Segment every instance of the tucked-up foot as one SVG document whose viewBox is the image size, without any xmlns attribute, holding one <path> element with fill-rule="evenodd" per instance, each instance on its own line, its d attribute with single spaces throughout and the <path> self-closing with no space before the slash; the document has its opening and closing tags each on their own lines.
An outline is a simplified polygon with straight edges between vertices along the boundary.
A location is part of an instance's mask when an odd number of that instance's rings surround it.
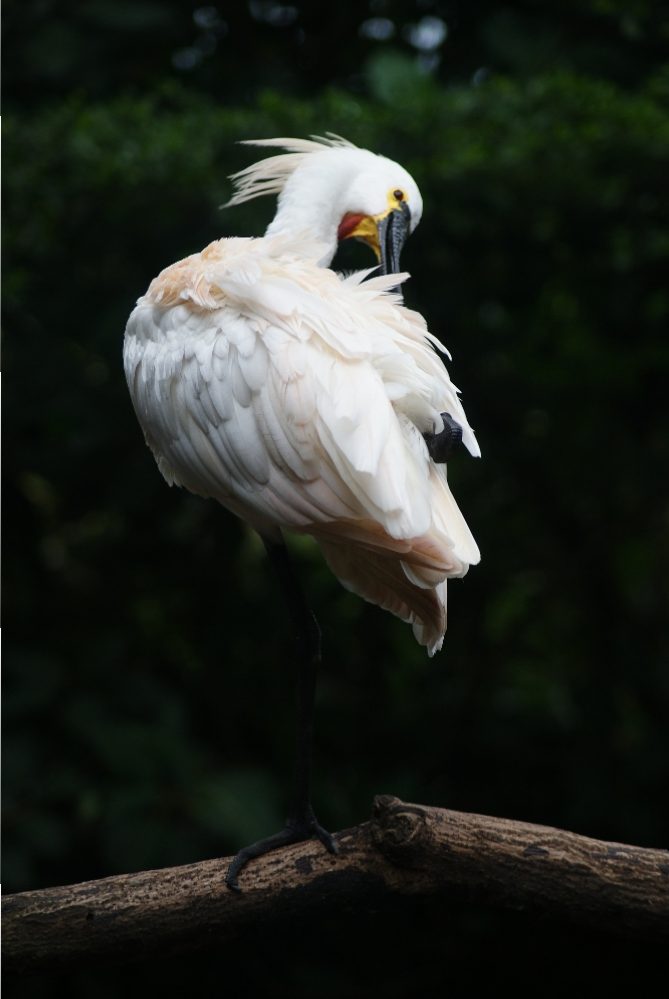
<svg viewBox="0 0 669 999">
<path fill-rule="evenodd" d="M 251 860 L 288 845 L 304 841 L 316 837 L 330 853 L 334 854 L 338 853 L 338 847 L 332 835 L 319 824 L 310 808 L 306 815 L 296 819 L 289 819 L 284 829 L 277 833 L 242 849 L 235 856 L 230 864 L 225 878 L 225 882 L 228 888 L 236 892 L 241 891 L 238 881 L 238 876 L 243 867 Z"/>
<path fill-rule="evenodd" d="M 454 449 L 462 440 L 462 427 L 447 413 L 441 413 L 444 425 L 443 430 L 438 434 L 427 433 L 423 435 L 427 445 L 429 454 L 435 463 L 445 463 L 450 457 Z"/>
</svg>

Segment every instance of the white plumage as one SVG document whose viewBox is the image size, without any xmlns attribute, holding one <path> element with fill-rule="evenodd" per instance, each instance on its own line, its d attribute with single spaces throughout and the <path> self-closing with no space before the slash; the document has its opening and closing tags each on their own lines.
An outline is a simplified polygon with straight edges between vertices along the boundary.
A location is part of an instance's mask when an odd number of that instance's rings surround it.
<svg viewBox="0 0 669 999">
<path fill-rule="evenodd" d="M 340 235 L 357 235 L 374 245 L 372 221 L 385 218 L 399 200 L 408 206 L 413 229 L 421 217 L 422 201 L 413 179 L 395 163 L 334 138 L 318 141 L 280 139 L 263 142 L 290 150 L 255 164 L 237 176 L 232 205 L 266 193 L 279 193 L 279 210 L 263 239 L 223 239 L 166 269 L 155 279 L 130 316 L 125 335 L 124 364 L 131 396 L 147 441 L 167 482 L 217 500 L 269 538 L 283 528 L 316 537 L 333 572 L 346 587 L 411 623 L 417 639 L 432 655 L 442 644 L 446 623 L 446 578 L 463 575 L 479 558 L 479 551 L 447 485 L 446 466 L 432 462 L 423 434 L 441 432 L 446 411 L 463 427 L 463 441 L 473 456 L 480 451 L 439 352 L 447 353 L 418 314 L 405 308 L 392 288 L 407 275 L 387 275 L 364 280 L 369 271 L 341 278 L 328 268 Z"/>
</svg>

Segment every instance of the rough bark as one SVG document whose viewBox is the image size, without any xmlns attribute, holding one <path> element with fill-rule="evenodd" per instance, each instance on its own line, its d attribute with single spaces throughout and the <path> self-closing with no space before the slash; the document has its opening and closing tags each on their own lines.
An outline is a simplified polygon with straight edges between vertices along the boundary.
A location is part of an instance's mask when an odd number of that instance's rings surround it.
<svg viewBox="0 0 669 999">
<path fill-rule="evenodd" d="M 181 867 L 122 875 L 91 882 L 6 896 L 3 903 L 3 954 L 5 971 L 44 971 L 92 962 L 133 960 L 152 953 L 230 945 L 245 928 L 277 919 L 303 918 L 334 907 L 372 906 L 389 897 L 422 896 L 447 901 L 454 886 L 460 886 L 484 902 L 515 908 L 534 908 L 615 933 L 658 938 L 669 935 L 669 852 L 599 841 L 550 827 L 411 804 L 386 796 L 375 799 L 372 821 L 338 834 L 340 853 L 334 857 L 313 841 L 286 848 L 250 864 L 241 874 L 242 894 L 227 891 L 223 881 L 229 858 L 206 861 Z"/>
</svg>

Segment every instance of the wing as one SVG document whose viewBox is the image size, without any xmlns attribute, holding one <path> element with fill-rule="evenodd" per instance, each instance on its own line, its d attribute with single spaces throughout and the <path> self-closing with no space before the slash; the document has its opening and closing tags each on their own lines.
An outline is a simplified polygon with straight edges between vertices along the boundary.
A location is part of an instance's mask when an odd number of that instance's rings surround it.
<svg viewBox="0 0 669 999">
<path fill-rule="evenodd" d="M 478 449 L 455 389 L 421 319 L 384 291 L 398 276 L 361 283 L 359 276 L 344 281 L 290 252 L 280 240 L 258 240 L 223 240 L 160 274 L 129 319 L 124 352 L 127 379 L 140 423 L 166 479 L 201 495 L 214 497 L 262 531 L 277 526 L 313 534 L 327 544 L 355 544 L 359 549 L 398 556 L 405 578 L 420 587 L 435 587 L 446 575 L 462 575 L 479 556 L 477 547 L 446 483 L 445 470 L 431 463 L 422 433 L 441 429 L 440 411 L 449 411 L 463 426 L 463 436 L 474 454 Z M 350 564 L 345 582 L 352 586 Z"/>
</svg>

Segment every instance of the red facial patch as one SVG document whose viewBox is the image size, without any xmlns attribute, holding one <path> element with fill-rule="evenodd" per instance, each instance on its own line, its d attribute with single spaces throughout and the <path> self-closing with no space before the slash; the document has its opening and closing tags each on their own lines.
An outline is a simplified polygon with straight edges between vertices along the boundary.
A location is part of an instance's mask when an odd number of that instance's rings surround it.
<svg viewBox="0 0 669 999">
<path fill-rule="evenodd" d="M 339 224 L 338 231 L 338 240 L 341 241 L 349 237 L 365 216 L 363 214 L 351 213 L 346 213 Z"/>
</svg>

